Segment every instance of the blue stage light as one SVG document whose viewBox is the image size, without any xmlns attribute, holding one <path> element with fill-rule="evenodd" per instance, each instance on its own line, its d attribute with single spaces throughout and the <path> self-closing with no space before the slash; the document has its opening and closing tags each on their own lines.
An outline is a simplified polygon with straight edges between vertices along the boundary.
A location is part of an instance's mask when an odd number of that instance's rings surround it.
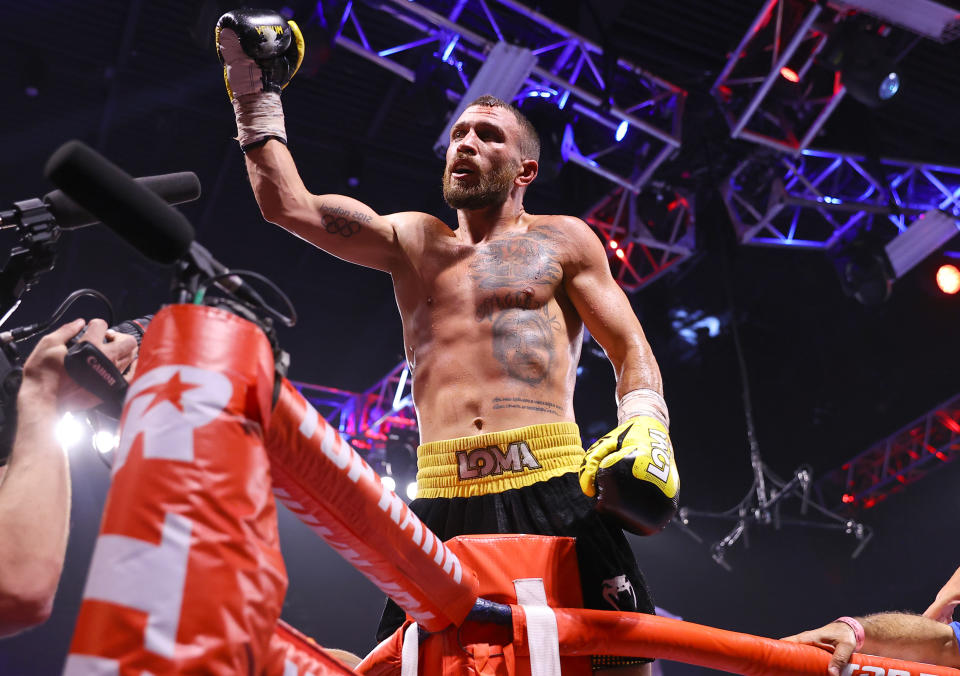
<svg viewBox="0 0 960 676">
<path fill-rule="evenodd" d="M 891 98 L 899 91 L 900 85 L 900 76 L 895 72 L 890 72 L 883 80 L 879 86 L 878 93 L 880 100 L 885 101 Z"/>
<path fill-rule="evenodd" d="M 617 128 L 615 134 L 615 140 L 619 143 L 625 136 L 629 126 L 628 120 L 623 120 Z"/>
<path fill-rule="evenodd" d="M 442 61 L 447 62 L 451 55 L 460 37 L 459 35 L 455 35 L 449 42 L 446 47 L 442 55 Z"/>
</svg>

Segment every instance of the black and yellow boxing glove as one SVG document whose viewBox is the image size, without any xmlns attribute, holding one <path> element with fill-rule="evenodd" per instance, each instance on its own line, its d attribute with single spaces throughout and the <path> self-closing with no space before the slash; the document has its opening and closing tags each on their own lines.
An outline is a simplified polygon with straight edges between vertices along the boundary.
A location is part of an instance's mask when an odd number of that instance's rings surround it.
<svg viewBox="0 0 960 676">
<path fill-rule="evenodd" d="M 639 535 L 649 535 L 659 532 L 669 523 L 678 508 L 679 477 L 667 426 L 657 415 L 640 415 L 628 419 L 612 431 L 599 439 L 587 449 L 579 473 L 581 488 L 586 495 L 596 498 L 596 509 L 617 519 L 624 529 Z"/>
<path fill-rule="evenodd" d="M 217 23 L 215 39 L 218 56 L 223 66 L 224 80 L 228 94 L 234 106 L 238 125 L 238 139 L 244 150 L 261 145 L 272 137 L 286 143 L 285 127 L 279 93 L 290 82 L 302 63 L 305 47 L 302 35 L 296 23 L 271 10 L 237 9 L 222 15 Z"/>
<path fill-rule="evenodd" d="M 224 14 L 217 22 L 215 37 L 218 56 L 224 68 L 224 78 L 228 94 L 233 99 L 246 95 L 268 92 L 279 93 L 290 81 L 301 65 L 304 53 L 304 43 L 302 35 L 296 23 L 271 10 L 237 9 Z"/>
</svg>

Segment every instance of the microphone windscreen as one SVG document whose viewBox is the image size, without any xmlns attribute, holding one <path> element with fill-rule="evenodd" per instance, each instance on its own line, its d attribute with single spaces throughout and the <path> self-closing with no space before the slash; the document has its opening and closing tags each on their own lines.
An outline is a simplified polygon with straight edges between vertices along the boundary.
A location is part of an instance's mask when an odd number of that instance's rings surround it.
<svg viewBox="0 0 960 676">
<path fill-rule="evenodd" d="M 88 211 L 150 259 L 162 263 L 172 263 L 184 255 L 194 237 L 193 228 L 184 216 L 144 186 L 138 184 L 124 171 L 82 142 L 73 139 L 56 150 L 46 164 L 44 175 L 55 185 L 84 209 Z"/>
<path fill-rule="evenodd" d="M 201 189 L 199 178 L 192 172 L 178 172 L 167 174 L 134 178 L 136 182 L 154 192 L 167 203 L 173 205 L 194 201 L 200 197 Z M 61 190 L 55 190 L 44 195 L 43 200 L 48 206 L 58 225 L 65 230 L 87 226 L 98 223 L 99 219 L 74 201 Z"/>
</svg>

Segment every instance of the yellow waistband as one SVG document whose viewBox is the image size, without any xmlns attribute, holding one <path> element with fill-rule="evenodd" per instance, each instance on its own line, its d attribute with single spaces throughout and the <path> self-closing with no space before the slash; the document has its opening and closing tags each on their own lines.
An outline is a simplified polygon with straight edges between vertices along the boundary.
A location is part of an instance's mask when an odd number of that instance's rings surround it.
<svg viewBox="0 0 960 676">
<path fill-rule="evenodd" d="M 421 498 L 478 496 L 531 485 L 579 469 L 583 455 L 578 426 L 573 423 L 548 423 L 504 431 L 423 444 L 418 449 L 417 497 Z"/>
</svg>

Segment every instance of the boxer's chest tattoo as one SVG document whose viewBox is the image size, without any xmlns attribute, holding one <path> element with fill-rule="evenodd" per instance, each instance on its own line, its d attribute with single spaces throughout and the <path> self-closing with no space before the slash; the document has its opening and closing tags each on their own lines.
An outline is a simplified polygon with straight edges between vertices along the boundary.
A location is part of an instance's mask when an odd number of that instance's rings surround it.
<svg viewBox="0 0 960 676">
<path fill-rule="evenodd" d="M 537 310 L 528 311 L 517 309 L 506 310 L 497 314 L 493 321 L 492 330 L 492 341 L 493 355 L 502 365 L 507 375 L 530 386 L 537 386 L 544 382 L 550 374 L 555 362 L 557 354 L 555 336 L 562 328 L 557 318 L 550 313 L 549 306 L 545 306 Z"/>
<path fill-rule="evenodd" d="M 475 317 L 478 322 L 492 320 L 497 313 L 512 309 L 529 310 L 539 308 L 553 296 L 553 289 L 561 282 L 562 270 L 557 251 L 556 241 L 560 234 L 557 228 L 546 226 L 533 231 L 491 242 L 478 252 L 469 267 L 469 275 L 479 291 Z"/>
<path fill-rule="evenodd" d="M 562 279 L 562 267 L 559 257 L 557 242 L 561 234 L 558 228 L 546 226 L 529 232 L 490 242 L 477 253 L 469 268 L 470 277 L 478 291 L 475 318 L 478 323 L 491 322 L 493 356 L 502 364 L 507 375 L 530 386 L 539 385 L 548 377 L 556 355 L 555 334 L 563 330 L 560 322 L 551 313 L 548 305 Z"/>
<path fill-rule="evenodd" d="M 470 276 L 479 289 L 493 293 L 521 291 L 526 285 L 540 288 L 557 286 L 563 276 L 556 243 L 560 235 L 559 229 L 549 226 L 544 226 L 535 230 L 487 243 L 478 251 L 470 265 Z"/>
</svg>

